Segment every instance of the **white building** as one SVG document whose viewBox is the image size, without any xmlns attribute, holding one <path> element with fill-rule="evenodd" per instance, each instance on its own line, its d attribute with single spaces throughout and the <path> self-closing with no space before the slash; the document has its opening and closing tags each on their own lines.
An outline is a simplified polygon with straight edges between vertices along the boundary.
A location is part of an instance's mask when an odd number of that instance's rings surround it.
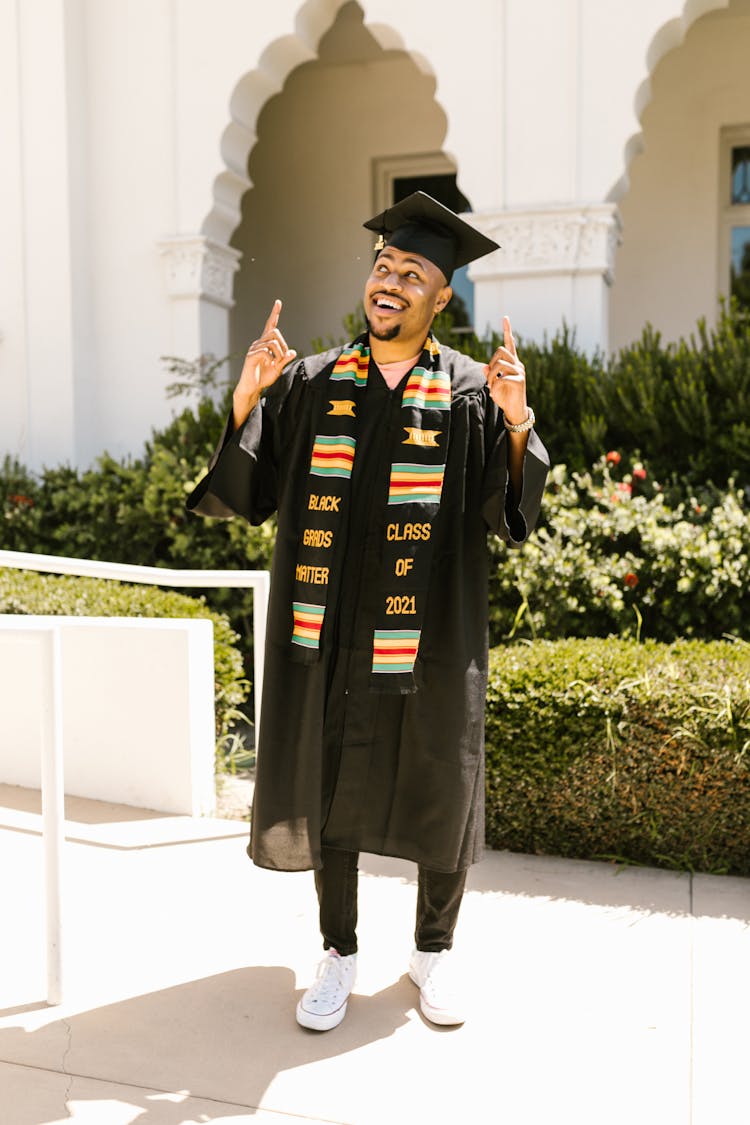
<svg viewBox="0 0 750 1125">
<path fill-rule="evenodd" d="M 475 222 L 503 245 L 472 268 L 474 323 L 481 334 L 508 312 L 521 338 L 555 333 L 565 319 L 585 347 L 610 350 L 639 336 L 647 320 L 672 339 L 692 331 L 698 316 L 712 321 L 730 285 L 730 262 L 750 240 L 750 0 L 470 0 L 447 6 L 421 0 L 0 0 L 0 450 L 35 466 L 66 461 L 85 465 L 100 451 L 137 452 L 152 428 L 169 417 L 162 356 L 240 353 L 261 328 L 274 296 L 285 300 L 282 325 L 291 346 L 304 353 L 315 337 L 342 336 L 342 319 L 358 302 L 371 255 L 371 237 L 359 224 L 416 179 L 454 174 Z"/>
</svg>

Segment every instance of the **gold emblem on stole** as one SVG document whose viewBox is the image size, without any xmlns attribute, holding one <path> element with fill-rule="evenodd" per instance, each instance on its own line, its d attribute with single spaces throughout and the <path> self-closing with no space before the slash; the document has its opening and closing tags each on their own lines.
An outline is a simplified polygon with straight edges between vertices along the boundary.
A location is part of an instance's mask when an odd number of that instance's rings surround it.
<svg viewBox="0 0 750 1125">
<path fill-rule="evenodd" d="M 403 427 L 408 436 L 401 444 L 413 445 L 425 447 L 439 447 L 436 438 L 442 431 L 425 430 L 413 427 Z"/>
<path fill-rule="evenodd" d="M 355 405 L 355 400 L 328 400 L 331 404 L 332 409 L 328 411 L 328 415 L 339 416 L 348 416 L 355 417 L 354 409 Z"/>
</svg>

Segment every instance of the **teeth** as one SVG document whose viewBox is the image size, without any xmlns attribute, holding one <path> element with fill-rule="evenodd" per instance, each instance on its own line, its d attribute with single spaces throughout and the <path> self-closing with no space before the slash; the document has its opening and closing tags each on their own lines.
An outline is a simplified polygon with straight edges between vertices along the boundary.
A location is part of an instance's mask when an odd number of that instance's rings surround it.
<svg viewBox="0 0 750 1125">
<path fill-rule="evenodd" d="M 379 307 L 391 308 L 397 311 L 401 311 L 401 306 L 393 302 L 383 299 L 379 299 L 377 303 Z"/>
</svg>

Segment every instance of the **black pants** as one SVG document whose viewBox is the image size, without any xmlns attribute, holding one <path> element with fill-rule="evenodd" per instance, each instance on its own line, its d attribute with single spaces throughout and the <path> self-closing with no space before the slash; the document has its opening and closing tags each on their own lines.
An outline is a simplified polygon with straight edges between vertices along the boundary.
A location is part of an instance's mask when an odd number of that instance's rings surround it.
<svg viewBox="0 0 750 1125">
<path fill-rule="evenodd" d="M 357 915 L 358 853 L 323 847 L 322 851 L 323 867 L 314 873 L 320 909 L 320 926 L 325 949 L 333 947 L 344 957 L 357 952 Z M 466 881 L 467 869 L 451 873 L 435 872 L 419 864 L 415 940 L 417 949 L 426 952 L 438 952 L 451 948 L 457 919 Z"/>
</svg>

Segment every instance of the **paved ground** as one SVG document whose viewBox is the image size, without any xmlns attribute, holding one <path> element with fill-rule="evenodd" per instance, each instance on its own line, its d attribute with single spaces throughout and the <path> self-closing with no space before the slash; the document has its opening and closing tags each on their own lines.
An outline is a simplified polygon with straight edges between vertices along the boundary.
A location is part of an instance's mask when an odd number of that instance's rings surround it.
<svg viewBox="0 0 750 1125">
<path fill-rule="evenodd" d="M 750 1001 L 750 881 L 495 853 L 474 869 L 456 937 L 472 992 L 472 1016 L 462 1029 L 434 1029 L 418 1015 L 416 990 L 406 975 L 415 897 L 413 865 L 362 857 L 360 975 L 345 1023 L 330 1033 L 303 1032 L 293 1020 L 296 1000 L 310 980 L 319 952 L 310 874 L 275 874 L 254 869 L 244 854 L 244 823 L 166 818 L 80 801 L 68 805 L 70 840 L 66 848 L 65 1005 L 45 1006 L 42 852 L 35 794 L 0 787 L 0 861 L 4 906 L 0 940 L 0 1125 L 130 1125 L 333 1122 L 357 1125 L 485 1125 L 749 1125 L 750 1109 L 746 1030 Z"/>
</svg>

